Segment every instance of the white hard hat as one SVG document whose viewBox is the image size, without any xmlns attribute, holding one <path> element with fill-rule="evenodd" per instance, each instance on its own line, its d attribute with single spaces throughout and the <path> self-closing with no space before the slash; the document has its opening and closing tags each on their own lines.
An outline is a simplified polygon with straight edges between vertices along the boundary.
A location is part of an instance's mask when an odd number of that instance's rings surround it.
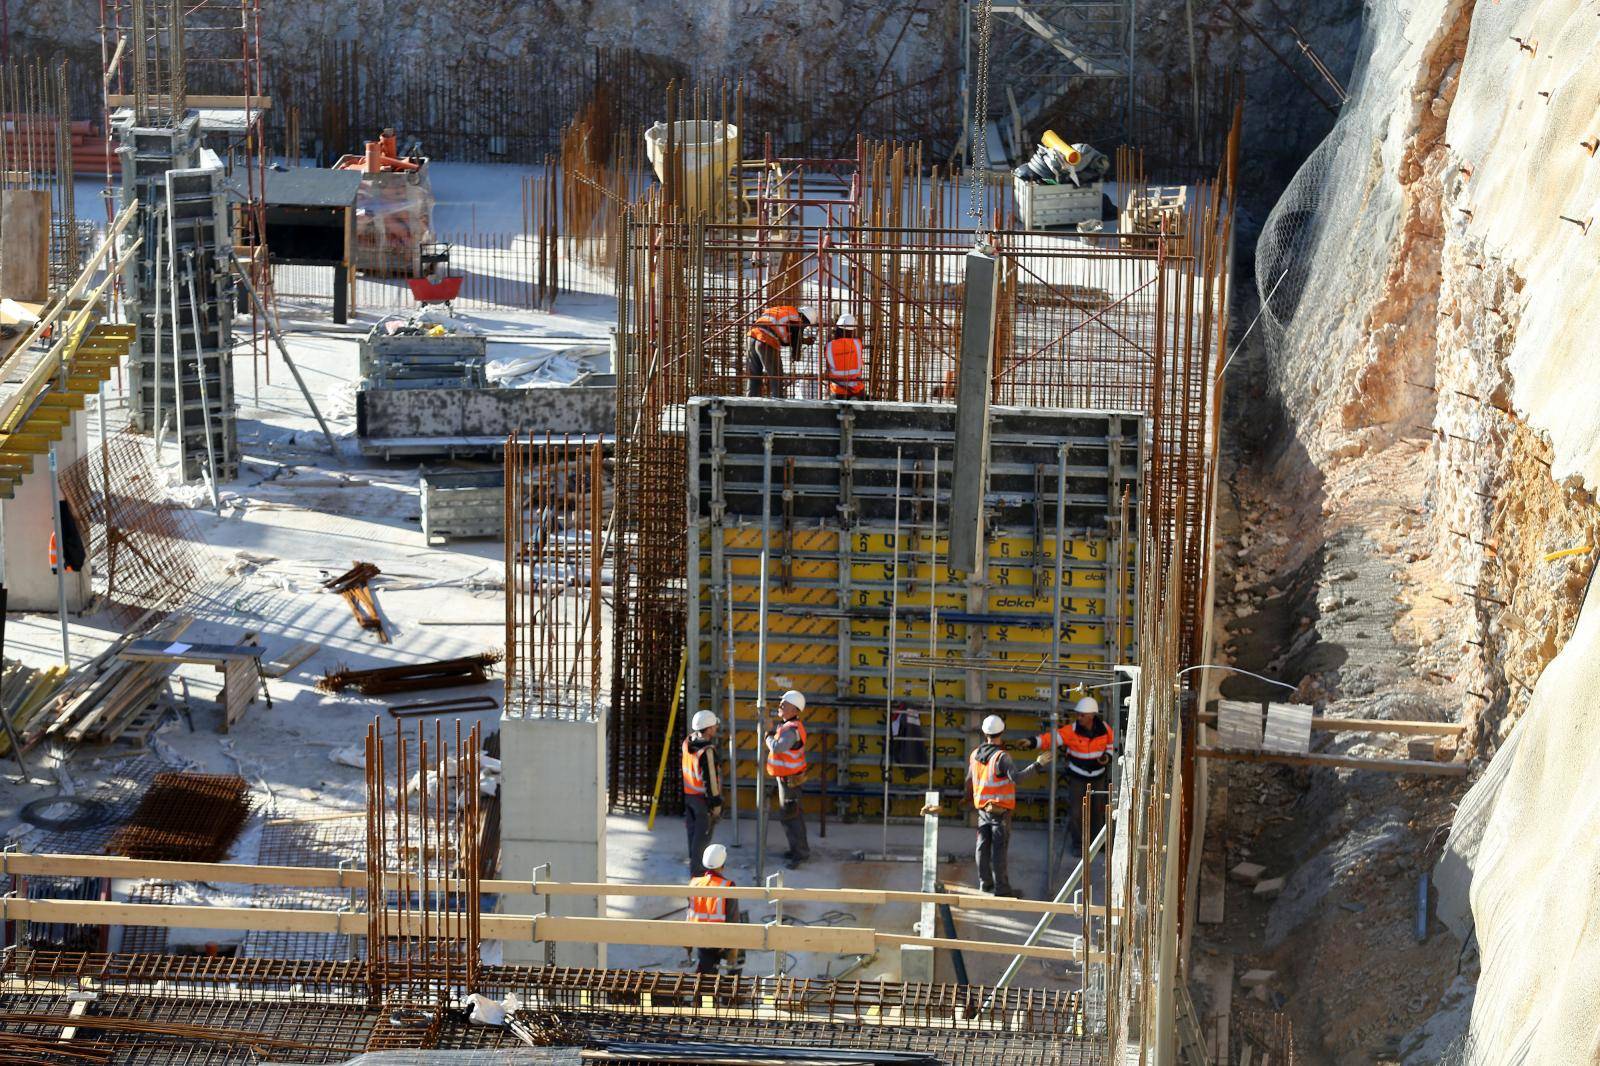
<svg viewBox="0 0 1600 1066">
<path fill-rule="evenodd" d="M 1003 719 L 997 715 L 989 715 L 983 720 L 981 728 L 984 736 L 997 736 L 1003 734 L 1007 728 Z"/>
<path fill-rule="evenodd" d="M 806 704 L 806 699 L 803 693 L 796 690 L 790 690 L 785 692 L 780 702 L 792 704 L 798 711 L 804 711 Z"/>
<path fill-rule="evenodd" d="M 723 868 L 727 857 L 726 849 L 722 844 L 713 843 L 706 848 L 702 857 L 702 864 L 705 868 L 713 870 Z"/>
<path fill-rule="evenodd" d="M 844 312 L 839 315 L 835 323 L 837 327 L 851 329 L 856 328 L 858 323 L 855 315 L 849 312 Z"/>
<path fill-rule="evenodd" d="M 691 721 L 691 730 L 697 732 L 701 731 L 719 724 L 719 720 L 715 714 L 709 710 L 701 710 L 694 715 Z"/>
<path fill-rule="evenodd" d="M 816 324 L 819 320 L 819 313 L 816 307 L 807 305 L 801 306 L 797 309 L 800 316 L 809 324 Z"/>
<path fill-rule="evenodd" d="M 1096 700 L 1092 697 L 1088 696 L 1084 696 L 1077 701 L 1074 707 L 1075 713 L 1082 714 L 1099 714 L 1099 706 Z"/>
</svg>

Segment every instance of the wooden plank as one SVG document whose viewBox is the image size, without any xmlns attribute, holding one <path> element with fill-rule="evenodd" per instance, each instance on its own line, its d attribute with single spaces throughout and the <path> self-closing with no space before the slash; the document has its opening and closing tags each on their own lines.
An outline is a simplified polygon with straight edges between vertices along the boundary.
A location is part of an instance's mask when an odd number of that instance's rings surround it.
<svg viewBox="0 0 1600 1066">
<path fill-rule="evenodd" d="M 859 889 L 767 888 L 759 886 L 690 886 L 686 884 L 639 884 L 530 882 L 526 880 L 484 879 L 480 884 L 484 893 L 580 896 L 622 896 L 684 898 L 697 895 L 764 901 L 822 902 L 865 905 L 940 903 L 968 910 L 1075 915 L 1082 910 L 1070 903 L 963 894 Z M 351 869 L 157 861 L 98 855 L 39 854 L 12 852 L 5 857 L 5 872 L 22 875 L 95 877 L 276 885 L 291 887 L 365 888 L 365 870 Z M 390 878 L 390 886 L 399 888 L 410 879 L 397 875 Z M 364 812 L 350 812 L 345 816 L 362 817 Z"/>
<path fill-rule="evenodd" d="M 1313 709 L 1310 705 L 1272 702 L 1268 704 L 1262 743 L 1263 750 L 1287 753 L 1305 753 L 1309 751 L 1312 713 Z"/>
<path fill-rule="evenodd" d="M 1432 763 L 1420 760 L 1401 760 L 1373 759 L 1317 754 L 1294 754 L 1271 752 L 1234 752 L 1211 748 L 1202 748 L 1195 751 L 1197 757 L 1235 761 L 1368 770 L 1393 773 L 1414 773 L 1438 776 L 1465 776 L 1471 768 L 1465 763 Z"/>
<path fill-rule="evenodd" d="M 259 667 L 255 661 L 234 659 L 226 662 L 222 668 L 224 678 L 222 694 L 223 718 L 219 732 L 227 733 L 244 714 L 247 707 L 254 702 L 260 680 Z"/>
<path fill-rule="evenodd" d="M 1218 733 L 1218 746 L 1226 749 L 1255 751 L 1262 747 L 1263 733 L 1262 710 L 1259 703 L 1249 701 L 1219 700 L 1216 721 Z"/>
<path fill-rule="evenodd" d="M 640 945 L 644 946 L 732 948 L 837 954 L 870 954 L 879 948 L 926 942 L 952 950 L 1063 961 L 1083 958 L 1077 949 L 1031 946 L 1012 943 L 938 938 L 928 941 L 919 937 L 884 933 L 864 927 L 743 924 L 483 913 L 479 920 L 484 939 Z M 280 931 L 364 935 L 368 930 L 368 915 L 363 911 L 318 911 L 243 907 L 124 903 L 89 900 L 30 900 L 11 898 L 4 900 L 4 919 L 83 925 L 126 925 L 177 928 Z M 398 936 L 423 933 L 423 915 L 391 909 L 384 918 Z M 1089 961 L 1105 961 L 1100 953 L 1090 953 Z"/>
<path fill-rule="evenodd" d="M 1339 732 L 1361 732 L 1406 735 L 1460 736 L 1465 732 L 1465 724 L 1406 720 L 1377 720 L 1313 716 L 1311 720 L 1312 731 Z M 1215 726 L 1218 720 L 1218 712 L 1206 711 L 1197 716 L 1200 723 Z"/>
<path fill-rule="evenodd" d="M 263 665 L 261 672 L 270 678 L 281 678 L 294 668 L 315 654 L 322 645 L 312 642 L 304 642 L 294 646 L 270 662 Z"/>
<path fill-rule="evenodd" d="M 273 99 L 269 96 L 185 94 L 184 103 L 191 108 L 245 110 L 247 103 L 255 110 L 265 111 L 272 109 Z M 124 108 L 136 106 L 133 94 L 107 94 L 106 99 L 108 108 Z M 164 94 L 152 94 L 149 98 L 152 104 L 158 105 L 166 99 Z"/>
<path fill-rule="evenodd" d="M 220 666 L 224 663 L 236 660 L 259 660 L 265 651 L 261 646 L 247 643 L 232 645 L 210 644 L 192 644 L 179 641 L 149 640 L 135 640 L 119 653 L 119 657 L 127 661 L 177 663 Z"/>
</svg>

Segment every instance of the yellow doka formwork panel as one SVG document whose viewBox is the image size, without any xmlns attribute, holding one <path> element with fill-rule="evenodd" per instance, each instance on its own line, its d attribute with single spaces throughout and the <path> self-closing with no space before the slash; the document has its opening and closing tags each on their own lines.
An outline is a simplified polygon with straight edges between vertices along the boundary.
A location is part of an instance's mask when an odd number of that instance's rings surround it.
<svg viewBox="0 0 1600 1066">
<path fill-rule="evenodd" d="M 915 534 L 886 530 L 773 529 L 768 546 L 768 610 L 765 629 L 769 711 L 785 688 L 800 689 L 810 701 L 805 717 L 812 738 L 805 810 L 820 814 L 825 780 L 829 817 L 876 819 L 883 813 L 885 715 L 891 701 L 920 712 L 924 732 L 922 754 L 934 753 L 931 778 L 926 764 L 890 766 L 890 817 L 916 818 L 926 789 L 959 794 L 977 723 L 989 709 L 1008 716 L 1013 739 L 1043 730 L 1057 682 L 1050 671 L 1056 592 L 1055 536 L 997 535 L 986 542 L 984 584 L 975 593 L 945 565 L 947 538 Z M 726 716 L 729 681 L 728 629 L 732 636 L 732 678 L 741 811 L 755 810 L 755 702 L 760 654 L 760 527 L 731 526 L 720 529 L 723 575 L 713 578 L 713 530 L 699 531 L 698 667 L 701 704 L 709 706 L 713 691 Z M 1131 656 L 1134 600 L 1131 546 L 1121 584 L 1123 628 L 1117 654 L 1108 655 L 1109 542 L 1103 537 L 1067 537 L 1061 585 L 1061 666 L 1104 669 Z M 1048 807 L 1036 780 L 1030 794 L 1019 797 L 1019 817 L 1042 818 Z M 890 662 L 891 609 L 898 665 Z M 825 765 L 820 753 L 823 733 L 831 734 Z M 930 674 L 925 659 L 949 660 Z M 975 700 L 968 700 L 973 680 L 983 687 Z M 890 665 L 895 665 L 894 692 L 890 695 Z M 974 656 L 992 668 L 974 668 Z"/>
</svg>

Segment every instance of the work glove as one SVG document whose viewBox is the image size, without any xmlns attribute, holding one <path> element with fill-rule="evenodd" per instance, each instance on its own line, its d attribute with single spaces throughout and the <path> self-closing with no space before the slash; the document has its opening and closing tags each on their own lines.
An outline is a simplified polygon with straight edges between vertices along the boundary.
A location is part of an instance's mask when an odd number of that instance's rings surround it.
<svg viewBox="0 0 1600 1066">
<path fill-rule="evenodd" d="M 941 813 L 939 804 L 926 804 L 921 809 L 920 813 L 923 815 L 936 815 Z"/>
<path fill-rule="evenodd" d="M 1034 761 L 1034 765 L 1041 770 L 1046 770 L 1055 761 L 1053 753 L 1046 752 L 1040 754 Z"/>
<path fill-rule="evenodd" d="M 708 804 L 709 813 L 714 817 L 719 817 L 723 807 L 723 802 L 719 799 Z"/>
</svg>

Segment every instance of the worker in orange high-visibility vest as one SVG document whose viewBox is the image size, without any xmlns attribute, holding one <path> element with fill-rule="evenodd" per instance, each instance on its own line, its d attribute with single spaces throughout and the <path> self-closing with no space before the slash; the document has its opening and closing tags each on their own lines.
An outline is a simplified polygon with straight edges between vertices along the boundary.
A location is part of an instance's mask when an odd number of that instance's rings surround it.
<svg viewBox="0 0 1600 1066">
<path fill-rule="evenodd" d="M 691 878 L 706 873 L 700 858 L 709 844 L 723 806 L 723 802 L 716 744 L 719 722 L 713 711 L 701 710 L 692 717 L 690 732 L 680 746 L 680 765 L 685 804 L 685 820 Z"/>
<path fill-rule="evenodd" d="M 767 738 L 766 772 L 777 780 L 779 817 L 785 831 L 789 849 L 785 857 L 790 868 L 796 868 L 810 857 L 806 827 L 800 806 L 801 788 L 807 769 L 806 749 L 807 735 L 805 727 L 798 717 L 807 705 L 804 694 L 792 689 L 783 695 L 777 713 L 780 719 L 778 726 Z"/>
<path fill-rule="evenodd" d="M 798 362 L 802 343 L 811 338 L 808 330 L 819 323 L 819 314 L 815 308 L 808 306 L 795 307 L 784 305 L 775 305 L 764 310 L 749 330 L 746 360 L 747 388 L 748 395 L 782 399 L 786 393 L 781 355 L 785 349 L 789 350 L 791 362 Z"/>
<path fill-rule="evenodd" d="M 862 344 L 857 335 L 857 321 L 854 315 L 847 312 L 839 316 L 832 331 L 832 337 L 824 351 L 824 367 L 825 377 L 831 398 L 839 400 L 863 400 L 867 398 L 864 371 Z"/>
<path fill-rule="evenodd" d="M 1001 717 L 989 714 L 980 725 L 985 740 L 969 754 L 963 797 L 970 800 L 978 815 L 975 855 L 980 891 L 1000 896 L 1021 897 L 1009 882 L 1008 858 L 1013 814 L 1016 806 L 1016 782 L 1037 769 L 1031 765 L 1018 771 L 1003 742 L 1006 725 Z M 938 814 L 940 808 L 936 804 L 923 807 L 923 814 Z"/>
<path fill-rule="evenodd" d="M 687 920 L 692 922 L 723 923 L 739 921 L 738 900 L 713 894 L 711 896 L 690 896 Z M 704 872 L 691 879 L 690 886 L 732 886 L 733 882 L 721 874 L 726 861 L 726 848 L 719 844 L 710 844 L 700 857 Z M 697 949 L 696 973 L 715 974 L 728 953 L 728 949 L 701 947 Z"/>
<path fill-rule="evenodd" d="M 1090 813 L 1087 831 L 1091 840 L 1104 822 L 1108 771 L 1115 741 L 1113 731 L 1101 718 L 1097 700 L 1085 695 L 1076 702 L 1072 721 L 1032 739 L 1032 747 L 1045 751 L 1065 752 L 1066 757 L 1061 779 L 1066 787 L 1067 818 L 1072 854 L 1081 856 L 1085 845 L 1082 809 L 1085 797 L 1089 798 Z M 1047 768 L 1050 759 L 1042 756 L 1038 764 Z"/>
</svg>

